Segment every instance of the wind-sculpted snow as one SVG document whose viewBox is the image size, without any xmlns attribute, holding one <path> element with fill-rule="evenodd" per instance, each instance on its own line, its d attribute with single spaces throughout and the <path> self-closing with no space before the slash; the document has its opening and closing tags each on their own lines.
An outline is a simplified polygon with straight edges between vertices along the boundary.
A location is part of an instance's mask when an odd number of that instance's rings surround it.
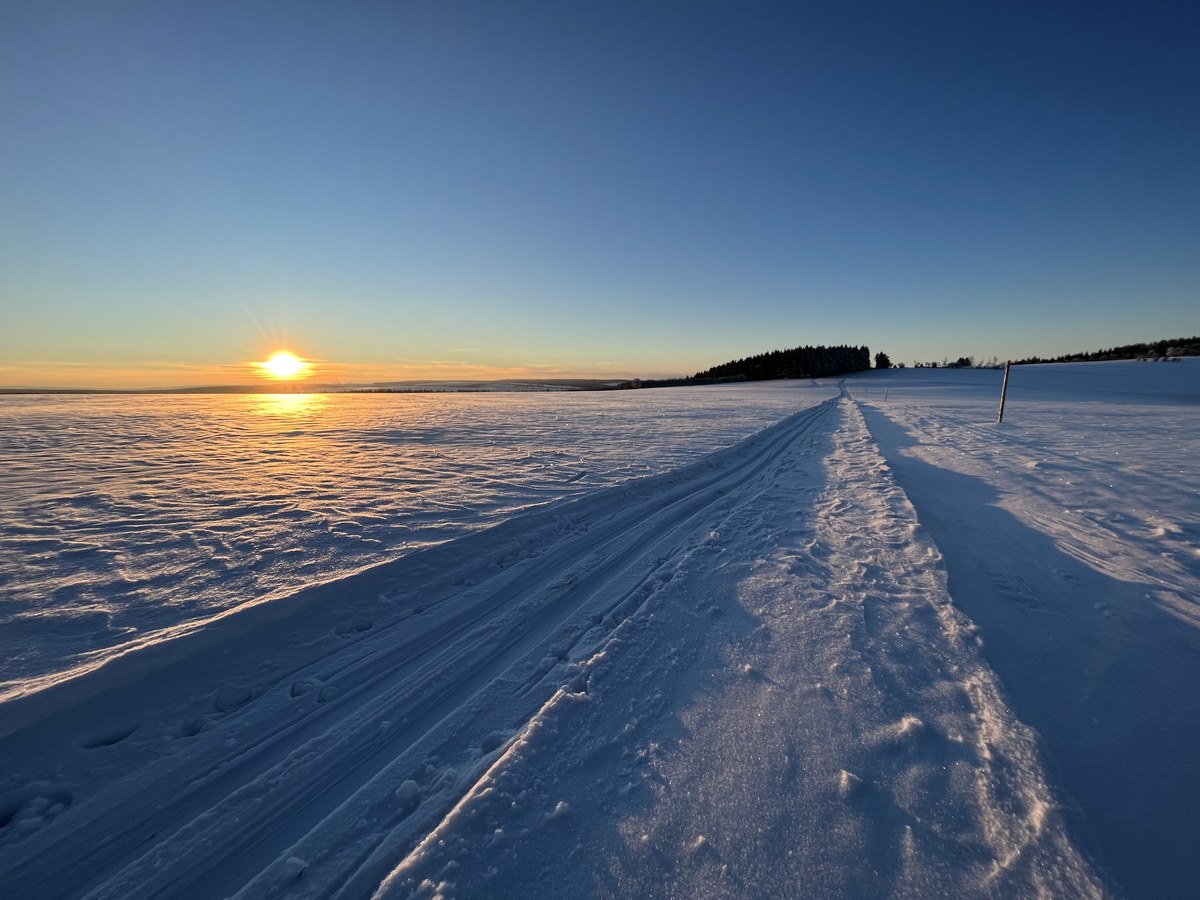
<svg viewBox="0 0 1200 900">
<path fill-rule="evenodd" d="M 1200 709 L 1196 598 L 1200 596 L 1200 463 L 1195 454 L 1198 368 L 1185 364 L 1027 368 L 1014 372 L 1005 424 L 993 424 L 1000 377 L 995 372 L 877 372 L 846 379 L 843 389 L 766 388 L 801 410 L 728 447 L 643 478 L 631 466 L 576 494 L 559 479 L 529 502 L 535 480 L 509 479 L 513 509 L 472 518 L 453 539 L 408 549 L 387 562 L 127 644 L 121 654 L 0 702 L 0 897 L 510 897 L 523 896 L 1027 897 L 1188 896 L 1200 877 L 1192 840 L 1200 828 Z M 670 420 L 662 407 L 641 417 L 647 434 Z M 753 404 L 759 385 L 714 397 Z M 1154 378 L 1179 380 L 1154 397 Z"/>
<path fill-rule="evenodd" d="M 531 507 L 676 467 L 832 395 L 829 387 L 795 382 L 771 386 L 570 394 L 516 394 L 13 397 L 0 398 L 0 457 L 6 469 L 0 484 L 0 698 L 147 640 L 153 640 L 245 602 L 274 598 L 494 523 Z"/>
<path fill-rule="evenodd" d="M 827 401 L 690 465 L 515 516 L 492 528 L 270 603 L 247 607 L 185 635 L 143 647 L 73 679 L 1 704 L 0 893 L 6 896 L 366 897 L 380 887 L 391 896 L 655 895 L 1103 895 L 1104 889 L 1071 841 L 1030 732 L 1012 716 L 977 649 L 972 625 L 952 608 L 938 554 L 885 470 L 856 409 L 845 399 Z"/>
</svg>

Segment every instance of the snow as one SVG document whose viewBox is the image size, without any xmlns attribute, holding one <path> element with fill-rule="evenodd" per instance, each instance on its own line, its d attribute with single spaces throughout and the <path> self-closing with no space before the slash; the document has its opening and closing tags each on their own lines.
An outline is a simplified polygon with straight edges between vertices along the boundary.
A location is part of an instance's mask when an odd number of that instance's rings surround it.
<svg viewBox="0 0 1200 900">
<path fill-rule="evenodd" d="M 1200 595 L 1200 474 L 1196 451 L 1200 365 L 1178 364 L 1090 364 L 1015 368 L 1004 424 L 994 424 L 1000 372 L 971 370 L 876 371 L 826 385 L 784 384 L 621 394 L 417 398 L 435 422 L 446 402 L 497 440 L 523 433 L 546 466 L 549 446 L 571 446 L 599 477 L 577 492 L 567 465 L 544 480 L 521 477 L 513 440 L 473 457 L 486 439 L 454 430 L 459 472 L 497 470 L 496 497 L 479 488 L 449 531 L 323 581 L 276 567 L 286 542 L 269 540 L 268 571 L 214 604 L 223 614 L 191 617 L 175 604 L 146 636 L 69 673 L 17 666 L 0 714 L 0 896 L 476 897 L 547 896 L 1186 896 L 1200 876 L 1191 841 L 1200 823 L 1197 599 Z M 397 458 L 357 462 L 308 449 L 301 436 L 362 429 L 348 444 L 380 446 L 390 427 L 315 418 L 290 422 L 278 463 L 331 459 L 328 492 L 341 480 L 358 515 L 381 485 L 349 476 Z M 51 491 L 55 473 L 17 467 L 23 490 Z M 149 453 L 126 422 L 121 455 Z M 550 411 L 575 424 L 556 442 Z M 119 495 L 100 465 L 101 492 Z M 431 491 L 456 492 L 455 476 Z"/>
<path fill-rule="evenodd" d="M 969 626 L 951 606 L 934 548 L 920 534 L 911 507 L 891 481 L 856 409 L 841 403 L 803 430 L 793 427 L 740 497 L 711 512 L 710 523 L 732 538 L 697 538 L 672 567 L 671 577 L 648 598 L 637 628 L 629 621 L 580 669 L 587 690 L 562 689 L 457 808 L 401 863 L 384 887 L 383 896 L 421 896 L 423 885 L 443 884 L 442 895 L 526 895 L 540 888 L 558 896 L 876 896 L 881 894 L 975 896 L 992 892 L 1097 893 L 1100 886 L 1058 826 L 1055 802 L 1040 773 L 1033 736 L 1006 712 L 995 680 L 982 663 Z M 570 809 L 571 819 L 549 828 L 547 810 Z"/>
<path fill-rule="evenodd" d="M 68 670 L 93 666 L 119 651 L 154 641 L 250 601 L 271 600 L 479 529 L 533 507 L 662 471 L 731 443 L 833 393 L 829 386 L 797 381 L 765 390 L 735 385 L 695 390 L 554 394 L 103 396 L 13 396 L 0 398 L 0 456 L 7 464 L 0 500 L 0 696 L 55 680 Z"/>
<path fill-rule="evenodd" d="M 1005 683 L 1013 708 L 1044 740 L 1057 775 L 1107 868 L 1131 896 L 1189 896 L 1200 878 L 1192 847 L 1200 825 L 1200 761 L 1190 749 L 1200 745 L 1200 696 L 1186 686 L 1200 684 L 1200 461 L 1196 406 L 1200 403 L 1200 359 L 1174 363 L 1126 362 L 1019 367 L 1012 369 L 1004 424 L 994 425 L 1001 372 L 945 372 L 935 398 L 920 384 L 934 374 L 925 369 L 878 373 L 855 382 L 854 393 L 864 398 L 868 423 L 928 532 L 944 553 L 954 602 L 982 629 L 987 659 Z"/>
</svg>

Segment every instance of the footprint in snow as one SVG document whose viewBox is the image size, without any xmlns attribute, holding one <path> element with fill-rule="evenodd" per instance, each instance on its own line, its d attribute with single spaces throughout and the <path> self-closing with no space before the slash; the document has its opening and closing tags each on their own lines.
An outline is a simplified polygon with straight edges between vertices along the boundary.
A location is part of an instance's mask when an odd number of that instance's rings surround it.
<svg viewBox="0 0 1200 900">
<path fill-rule="evenodd" d="M 214 695 L 213 704 L 216 711 L 227 714 L 239 708 L 249 702 L 253 697 L 253 693 L 250 688 L 243 686 L 238 686 L 225 689 Z"/>
<path fill-rule="evenodd" d="M 69 808 L 73 799 L 71 794 L 53 785 L 42 782 L 35 782 L 0 795 L 0 836 L 10 833 L 22 837 L 37 831 Z"/>
<path fill-rule="evenodd" d="M 290 695 L 295 698 L 308 694 L 317 688 L 319 683 L 315 678 L 302 678 L 292 683 L 290 690 Z"/>
<path fill-rule="evenodd" d="M 419 784 L 414 779 L 406 779 L 394 793 L 396 799 L 403 814 L 407 816 L 420 804 L 421 796 Z"/>
<path fill-rule="evenodd" d="M 354 632 L 364 632 L 370 630 L 374 625 L 374 619 L 363 615 L 358 615 L 349 620 L 344 621 L 334 628 L 335 634 L 342 636 L 347 636 Z"/>
<path fill-rule="evenodd" d="M 486 735 L 482 740 L 480 744 L 481 751 L 485 754 L 489 754 L 500 748 L 508 739 L 508 735 L 499 731 L 493 731 Z"/>
<path fill-rule="evenodd" d="M 340 694 L 340 688 L 334 685 L 328 685 L 320 689 L 318 696 L 318 703 L 324 703 L 334 699 Z"/>
<path fill-rule="evenodd" d="M 935 741 L 940 735 L 917 716 L 908 715 L 877 732 L 875 742 L 880 749 L 889 754 L 898 754 L 916 749 L 920 745 Z"/>
<path fill-rule="evenodd" d="M 129 727 L 122 727 L 108 730 L 83 741 L 80 745 L 83 749 L 92 750 L 113 746 L 127 739 L 140 727 L 140 723 Z"/>
</svg>

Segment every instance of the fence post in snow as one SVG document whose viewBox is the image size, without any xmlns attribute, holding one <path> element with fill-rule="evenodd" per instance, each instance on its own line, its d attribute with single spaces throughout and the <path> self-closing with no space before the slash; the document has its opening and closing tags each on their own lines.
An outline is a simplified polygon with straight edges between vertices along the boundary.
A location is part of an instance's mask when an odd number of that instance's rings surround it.
<svg viewBox="0 0 1200 900">
<path fill-rule="evenodd" d="M 885 386 L 885 395 L 883 399 L 886 401 L 888 399 L 889 389 L 890 391 L 890 386 Z"/>
<path fill-rule="evenodd" d="M 1006 361 L 1002 386 L 1002 390 L 997 422 L 997 424 L 1002 423 L 1004 414 L 1005 404 L 1011 361 Z"/>
</svg>

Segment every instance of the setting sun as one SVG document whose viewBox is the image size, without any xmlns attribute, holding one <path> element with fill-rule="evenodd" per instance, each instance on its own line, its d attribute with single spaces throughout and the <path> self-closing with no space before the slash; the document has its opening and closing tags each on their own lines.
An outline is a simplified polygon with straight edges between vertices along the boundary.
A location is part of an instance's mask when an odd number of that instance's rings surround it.
<svg viewBox="0 0 1200 900">
<path fill-rule="evenodd" d="M 278 379 L 291 379 L 305 376 L 311 365 L 288 351 L 281 350 L 274 353 L 265 361 L 257 364 L 267 376 Z"/>
</svg>

